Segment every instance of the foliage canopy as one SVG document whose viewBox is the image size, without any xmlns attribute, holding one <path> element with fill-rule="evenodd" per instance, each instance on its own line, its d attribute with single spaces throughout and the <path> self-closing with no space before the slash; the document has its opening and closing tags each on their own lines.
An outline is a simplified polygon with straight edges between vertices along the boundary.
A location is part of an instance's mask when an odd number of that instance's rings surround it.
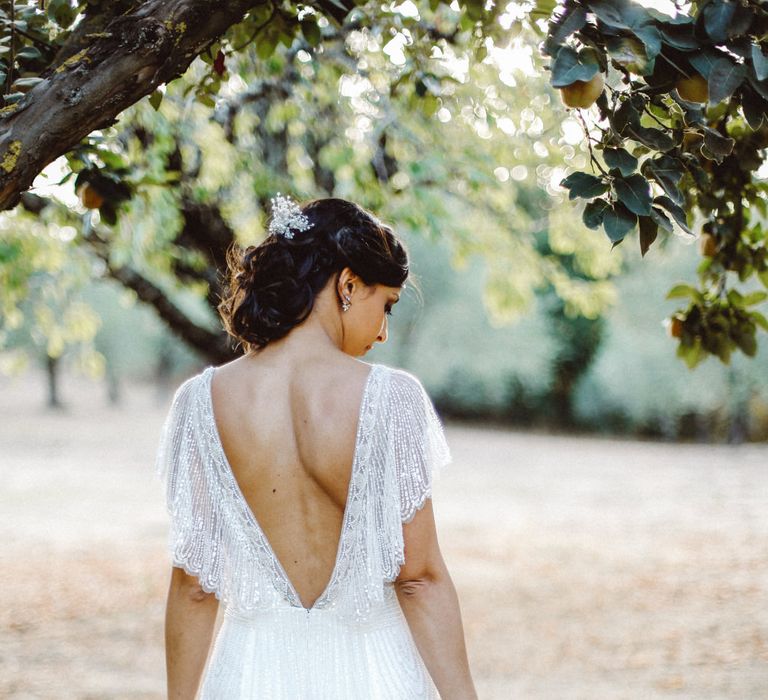
<svg viewBox="0 0 768 700">
<path fill-rule="evenodd" d="M 756 278 L 768 287 L 764 236 L 765 188 L 758 175 L 768 134 L 768 59 L 764 53 L 765 12 L 758 3 L 709 0 L 670 17 L 628 1 L 540 1 L 507 8 L 474 0 L 394 5 L 333 0 L 309 3 L 267 2 L 52 0 L 47 3 L 0 2 L 0 73 L 4 89 L 0 123 L 0 204 L 40 215 L 58 205 L 25 190 L 52 159 L 66 154 L 71 179 L 87 212 L 59 212 L 60 223 L 78 229 L 74 244 L 87 248 L 104 272 L 134 291 L 191 345 L 219 360 L 230 353 L 220 333 L 157 277 L 157 272 L 171 274 L 179 285 L 214 305 L 226 247 L 238 237 L 231 213 L 232 197 L 254 197 L 258 206 L 248 214 L 256 218 L 280 178 L 292 189 L 314 195 L 359 196 L 368 206 L 380 207 L 388 195 L 413 191 L 412 199 L 391 212 L 417 227 L 425 224 L 412 214 L 420 206 L 436 231 L 440 229 L 439 198 L 456 183 L 438 157 L 424 157 L 430 127 L 407 119 L 413 109 L 426 121 L 469 108 L 476 122 L 497 127 L 508 111 L 495 88 L 485 83 L 461 105 L 453 72 L 434 68 L 436 54 L 480 66 L 492 49 L 508 47 L 526 27 L 541 33 L 554 87 L 562 90 L 566 104 L 597 107 L 577 114 L 584 125 L 592 173 L 571 159 L 576 170 L 562 181 L 571 199 L 585 200 L 584 225 L 605 230 L 614 247 L 637 228 L 643 256 L 660 235 L 700 228 L 691 213 L 702 218 L 700 288 L 682 284 L 669 293 L 691 302 L 672 319 L 671 332 L 680 338 L 679 353 L 691 367 L 711 353 L 727 362 L 733 347 L 754 355 L 756 328 L 768 323 L 752 306 L 765 299 L 765 291 L 728 286 L 729 272 L 745 284 Z M 223 130 L 224 141 L 240 149 L 254 147 L 258 164 L 250 182 L 211 192 L 200 176 L 212 167 L 202 144 L 189 143 L 172 120 L 186 112 L 190 98 L 212 116 L 210 137 Z M 376 100 L 395 108 L 360 116 L 370 121 L 365 162 L 355 158 L 355 144 L 343 145 L 330 86 L 344 77 L 373 81 Z M 544 263 L 520 243 L 518 281 L 511 270 L 495 265 L 496 301 L 510 294 L 525 295 L 524 284 L 554 284 L 561 297 L 580 282 L 550 257 Z M 164 216 L 160 250 L 120 223 L 129 213 L 140 234 L 140 212 Z M 514 205 L 491 187 L 482 204 L 501 220 Z M 160 119 L 118 115 L 146 97 Z M 356 49 L 373 40 L 392 70 L 371 70 L 372 52 Z M 456 190 L 479 192 L 488 186 L 479 170 Z M 234 75 L 253 87 L 234 97 L 226 93 Z M 5 245 L 0 264 L 14 267 L 19 246 Z M 186 71 L 196 56 L 202 68 Z M 534 208 L 517 208 L 532 220 Z M 24 291 L 17 274 L 16 298 Z"/>
<path fill-rule="evenodd" d="M 768 140 L 768 12 L 761 3 L 712 0 L 691 3 L 689 8 L 670 16 L 627 0 L 567 0 L 556 10 L 542 48 L 551 59 L 551 84 L 564 92 L 582 89 L 578 81 L 590 81 L 600 74 L 606 74 L 605 89 L 594 95 L 590 124 L 584 121 L 593 172 L 574 172 L 562 181 L 571 198 L 586 199 L 583 220 L 589 228 L 602 228 L 615 247 L 632 231 L 637 229 L 643 256 L 661 233 L 701 231 L 700 246 L 703 258 L 698 268 L 699 288 L 685 284 L 674 287 L 667 298 L 689 299 L 689 306 L 673 315 L 671 332 L 680 338 L 679 354 L 692 367 L 712 352 L 726 363 L 735 348 L 752 357 L 756 351 L 756 328 L 768 329 L 768 320 L 752 307 L 768 298 L 766 290 L 739 291 L 734 284 L 756 279 L 768 288 L 768 259 L 766 247 L 767 186 L 761 169 Z"/>
</svg>

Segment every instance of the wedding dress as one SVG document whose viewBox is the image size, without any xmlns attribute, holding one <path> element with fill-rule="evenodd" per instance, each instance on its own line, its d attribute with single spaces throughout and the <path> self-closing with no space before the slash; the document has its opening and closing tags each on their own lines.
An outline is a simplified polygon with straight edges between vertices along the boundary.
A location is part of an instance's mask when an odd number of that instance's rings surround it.
<svg viewBox="0 0 768 700">
<path fill-rule="evenodd" d="M 353 463 L 334 568 L 325 590 L 310 608 L 305 608 L 244 498 L 225 455 L 214 419 L 211 395 L 212 366 L 184 382 L 176 392 L 163 429 L 157 457 L 157 473 L 165 480 L 170 526 L 168 542 L 173 564 L 198 578 L 203 590 L 214 593 L 224 606 L 223 617 L 203 674 L 199 697 L 205 700 L 411 700 L 440 698 L 410 633 L 393 584 L 404 561 L 403 522 L 409 522 L 431 494 L 433 479 L 451 457 L 438 416 L 420 380 L 406 371 L 374 362 L 369 371 L 360 405 Z"/>
</svg>

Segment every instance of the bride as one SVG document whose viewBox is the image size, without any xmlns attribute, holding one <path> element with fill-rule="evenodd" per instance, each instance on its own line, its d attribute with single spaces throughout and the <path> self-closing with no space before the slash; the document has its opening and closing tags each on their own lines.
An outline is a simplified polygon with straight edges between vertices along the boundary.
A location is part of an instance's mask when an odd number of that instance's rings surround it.
<svg viewBox="0 0 768 700">
<path fill-rule="evenodd" d="M 166 485 L 172 570 L 164 623 L 169 698 L 319 700 L 414 700 L 418 698 L 469 700 L 477 698 L 469 668 L 457 595 L 439 549 L 431 498 L 433 475 L 452 458 L 437 414 L 419 379 L 404 370 L 356 359 L 387 338 L 387 321 L 408 277 L 408 255 L 390 227 L 351 201 L 333 198 L 315 200 L 302 207 L 280 193 L 274 198 L 268 237 L 259 245 L 231 252 L 229 289 L 219 308 L 226 330 L 246 351 L 240 358 L 219 367 L 210 366 L 178 387 L 163 429 L 156 466 Z M 214 640 L 214 627 L 219 604 L 224 614 Z"/>
</svg>

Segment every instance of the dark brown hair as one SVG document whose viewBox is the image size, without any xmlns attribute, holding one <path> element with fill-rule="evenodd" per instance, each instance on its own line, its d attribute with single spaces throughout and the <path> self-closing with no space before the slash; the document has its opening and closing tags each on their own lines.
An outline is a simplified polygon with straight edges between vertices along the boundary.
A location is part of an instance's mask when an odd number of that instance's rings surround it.
<svg viewBox="0 0 768 700">
<path fill-rule="evenodd" d="M 228 252 L 228 284 L 218 308 L 227 333 L 248 351 L 265 347 L 268 343 L 282 337 L 307 318 L 313 308 L 315 297 L 326 285 L 330 276 L 348 267 L 367 285 L 402 286 L 409 274 L 407 251 L 392 229 L 356 203 L 337 198 L 315 199 L 300 208 L 312 226 L 304 231 L 294 231 L 294 238 L 271 234 L 258 245 L 243 249 L 235 244 Z"/>
</svg>

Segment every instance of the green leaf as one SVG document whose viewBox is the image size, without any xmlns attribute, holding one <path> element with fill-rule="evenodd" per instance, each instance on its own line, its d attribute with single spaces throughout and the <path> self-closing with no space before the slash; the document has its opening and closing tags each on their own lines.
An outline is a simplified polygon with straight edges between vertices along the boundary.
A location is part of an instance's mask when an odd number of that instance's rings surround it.
<svg viewBox="0 0 768 700">
<path fill-rule="evenodd" d="M 6 106 L 13 104 L 21 100 L 26 94 L 22 92 L 14 92 L 4 95 L 3 98 Z"/>
<path fill-rule="evenodd" d="M 638 221 L 639 225 L 639 236 L 641 252 L 641 256 L 643 257 L 657 237 L 658 229 L 658 225 L 651 217 L 645 216 L 641 216 Z"/>
<path fill-rule="evenodd" d="M 751 66 L 747 66 L 748 70 L 747 75 L 747 80 L 749 80 L 749 84 L 754 88 L 756 93 L 766 100 L 768 100 L 768 80 L 758 80 L 757 77 L 752 74 L 754 70 Z"/>
<path fill-rule="evenodd" d="M 203 92 L 199 92 L 195 94 L 196 101 L 210 108 L 215 108 L 215 102 L 214 98 L 210 95 Z"/>
<path fill-rule="evenodd" d="M 314 47 L 318 46 L 321 43 L 322 39 L 321 31 L 315 19 L 304 18 L 301 22 L 301 26 L 302 34 L 310 45 Z"/>
<path fill-rule="evenodd" d="M 646 10 L 640 6 L 627 0 L 590 0 L 585 3 L 598 19 L 611 27 L 626 29 L 631 29 L 649 23 L 653 20 Z"/>
<path fill-rule="evenodd" d="M 634 139 L 654 150 L 665 151 L 671 150 L 675 145 L 675 141 L 670 135 L 659 129 L 640 126 L 629 126 L 628 131 L 629 135 Z"/>
<path fill-rule="evenodd" d="M 159 108 L 163 98 L 163 93 L 159 90 L 155 90 L 149 97 L 149 101 L 154 110 L 157 111 Z"/>
<path fill-rule="evenodd" d="M 757 291 L 745 295 L 742 300 L 743 306 L 749 306 L 761 303 L 767 299 L 768 299 L 768 292 L 761 291 Z"/>
<path fill-rule="evenodd" d="M 660 32 L 655 26 L 649 25 L 642 26 L 633 28 L 633 32 L 642 42 L 644 46 L 646 55 L 650 61 L 654 61 L 661 51 L 662 43 L 662 37 Z"/>
<path fill-rule="evenodd" d="M 612 126 L 617 132 L 622 133 L 628 128 L 640 128 L 640 114 L 630 99 L 624 99 L 619 106 L 609 117 Z"/>
<path fill-rule="evenodd" d="M 722 0 L 713 0 L 705 6 L 702 12 L 704 19 L 704 26 L 708 35 L 716 43 L 723 43 L 728 37 L 728 33 L 729 25 L 734 15 L 735 9 L 735 5 L 730 2 L 725 2 Z"/>
<path fill-rule="evenodd" d="M 752 90 L 742 90 L 742 110 L 745 118 L 751 129 L 755 130 L 759 129 L 763 122 L 766 106 L 766 102 Z"/>
<path fill-rule="evenodd" d="M 256 42 L 256 52 L 258 57 L 263 60 L 267 59 L 274 53 L 279 37 L 265 31 L 259 37 Z"/>
<path fill-rule="evenodd" d="M 633 229 L 637 222 L 637 216 L 626 208 L 622 203 L 617 202 L 607 209 L 604 215 L 603 222 L 604 229 L 610 240 L 615 243 L 623 239 L 629 231 Z"/>
<path fill-rule="evenodd" d="M 623 148 L 605 148 L 603 151 L 603 157 L 609 169 L 618 169 L 625 178 L 636 170 L 638 163 L 638 159 L 633 156 Z"/>
<path fill-rule="evenodd" d="M 99 213 L 102 220 L 106 223 L 110 225 L 115 225 L 117 221 L 117 212 L 115 207 L 113 203 L 107 200 L 99 209 Z"/>
<path fill-rule="evenodd" d="M 608 190 L 608 184 L 598 177 L 582 172 L 575 172 L 562 180 L 560 185 L 569 190 L 569 199 L 574 199 L 578 197 L 586 198 L 590 199 L 604 193 Z"/>
<path fill-rule="evenodd" d="M 691 345 L 687 345 L 682 342 L 679 344 L 676 353 L 679 358 L 683 359 L 689 369 L 692 369 L 707 357 L 706 351 L 702 348 L 700 339 L 696 338 Z"/>
<path fill-rule="evenodd" d="M 664 42 L 677 49 L 684 51 L 691 51 L 700 48 L 700 43 L 694 34 L 692 24 L 688 24 L 683 26 L 672 26 L 665 23 L 661 28 L 661 32 Z"/>
<path fill-rule="evenodd" d="M 642 216 L 650 216 L 652 200 L 651 190 L 647 180 L 641 174 L 636 174 L 624 179 L 620 178 L 616 178 L 613 183 L 614 189 L 619 200 L 633 213 Z"/>
<path fill-rule="evenodd" d="M 704 126 L 704 145 L 709 152 L 715 157 L 711 159 L 721 163 L 724 157 L 729 155 L 732 151 L 735 143 L 734 139 L 722 135 L 713 129 Z"/>
<path fill-rule="evenodd" d="M 648 10 L 648 14 L 659 23 L 663 26 L 692 25 L 695 23 L 695 19 L 691 16 L 687 14 L 678 14 L 671 16 L 655 8 L 651 7 Z"/>
<path fill-rule="evenodd" d="M 484 16 L 484 3 L 476 0 L 465 0 L 464 5 L 465 12 L 469 18 L 475 22 L 483 20 Z"/>
<path fill-rule="evenodd" d="M 753 43 L 751 46 L 751 55 L 752 63 L 756 77 L 760 81 L 765 80 L 768 76 L 768 59 L 762 51 L 760 45 Z"/>
<path fill-rule="evenodd" d="M 711 73 L 712 68 L 716 61 L 721 57 L 720 53 L 708 48 L 705 50 L 691 55 L 688 60 L 693 67 L 700 75 L 706 79 L 708 79 Z"/>
<path fill-rule="evenodd" d="M 419 100 L 419 104 L 422 112 L 425 116 L 430 117 L 437 112 L 440 105 L 440 99 L 434 95 L 428 94 Z"/>
<path fill-rule="evenodd" d="M 757 351 L 757 344 L 755 335 L 754 325 L 750 332 L 746 330 L 738 330 L 734 333 L 732 333 L 732 338 L 745 355 L 749 357 L 754 357 Z"/>
<path fill-rule="evenodd" d="M 45 79 L 35 76 L 31 77 L 20 78 L 14 81 L 12 87 L 16 89 L 24 88 L 29 89 L 42 82 Z"/>
<path fill-rule="evenodd" d="M 746 75 L 746 70 L 744 65 L 736 63 L 726 58 L 719 58 L 713 63 L 708 79 L 708 97 L 710 106 L 716 104 L 730 97 L 743 81 Z"/>
<path fill-rule="evenodd" d="M 665 230 L 670 233 L 674 232 L 672 223 L 668 217 L 661 210 L 656 207 L 652 207 L 651 213 L 651 217 L 657 225 Z"/>
<path fill-rule="evenodd" d="M 71 25 L 77 15 L 75 10 L 71 5 L 70 0 L 49 0 L 46 9 L 48 16 L 56 22 L 61 28 L 65 29 Z"/>
<path fill-rule="evenodd" d="M 581 7 L 573 7 L 561 12 L 550 24 L 549 29 L 549 38 L 557 44 L 561 44 L 569 36 L 580 29 L 586 24 L 587 18 L 587 13 L 585 9 Z"/>
<path fill-rule="evenodd" d="M 734 306 L 742 306 L 744 297 L 736 288 L 731 288 L 727 293 L 726 297 L 729 303 Z"/>
<path fill-rule="evenodd" d="M 695 288 L 687 284 L 677 284 L 667 294 L 665 298 L 668 300 L 679 298 L 690 298 L 695 301 L 701 299 L 701 293 Z"/>
<path fill-rule="evenodd" d="M 768 319 L 761 313 L 756 311 L 752 311 L 749 315 L 757 326 L 761 327 L 763 330 L 768 331 Z"/>
<path fill-rule="evenodd" d="M 582 217 L 583 223 L 590 229 L 597 229 L 603 222 L 604 215 L 610 204 L 605 199 L 599 198 L 587 203 L 584 209 Z"/>
<path fill-rule="evenodd" d="M 534 7 L 537 14 L 543 14 L 548 15 L 552 13 L 555 8 L 557 4 L 556 0 L 536 0 Z"/>
<path fill-rule="evenodd" d="M 19 51 L 16 55 L 17 58 L 25 59 L 30 60 L 41 58 L 42 56 L 41 52 L 37 48 L 33 46 L 26 46 Z"/>
<path fill-rule="evenodd" d="M 606 36 L 606 46 L 610 58 L 630 72 L 640 75 L 649 75 L 654 71 L 655 57 L 648 57 L 644 44 L 636 37 Z"/>
<path fill-rule="evenodd" d="M 563 46 L 558 52 L 552 64 L 551 77 L 551 83 L 553 87 L 565 87 L 577 81 L 589 81 L 599 70 L 598 61 L 592 52 L 585 51 L 580 54 L 568 46 Z"/>
<path fill-rule="evenodd" d="M 688 234 L 693 235 L 693 233 L 687 223 L 686 215 L 683 209 L 668 197 L 664 196 L 658 196 L 653 201 L 654 203 L 662 207 L 671 214 L 676 223 Z"/>
<path fill-rule="evenodd" d="M 653 159 L 648 159 L 643 163 L 642 172 L 646 177 L 650 177 L 657 181 L 667 195 L 678 204 L 683 204 L 684 198 L 678 187 L 678 183 L 683 175 L 683 165 L 678 159 L 665 154 Z"/>
</svg>

